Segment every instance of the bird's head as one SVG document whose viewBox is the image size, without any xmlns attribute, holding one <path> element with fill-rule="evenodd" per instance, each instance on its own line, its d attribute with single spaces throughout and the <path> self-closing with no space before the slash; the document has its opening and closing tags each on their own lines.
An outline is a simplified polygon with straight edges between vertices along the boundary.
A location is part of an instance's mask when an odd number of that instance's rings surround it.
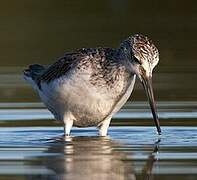
<svg viewBox="0 0 197 180">
<path fill-rule="evenodd" d="M 130 37 L 121 44 L 121 48 L 129 61 L 129 65 L 131 69 L 131 72 L 137 75 L 142 83 L 148 97 L 148 98 L 153 116 L 157 130 L 160 135 L 161 131 L 157 114 L 156 109 L 156 107 L 153 93 L 152 82 L 152 72 L 155 66 L 158 64 L 159 60 L 159 54 L 158 50 L 151 40 L 146 37 L 142 35 L 137 34 L 131 37 Z"/>
</svg>

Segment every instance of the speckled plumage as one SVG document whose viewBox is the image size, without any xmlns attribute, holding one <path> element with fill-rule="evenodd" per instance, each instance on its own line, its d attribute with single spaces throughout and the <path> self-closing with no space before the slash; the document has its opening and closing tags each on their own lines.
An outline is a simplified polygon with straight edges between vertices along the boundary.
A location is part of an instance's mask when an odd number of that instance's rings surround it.
<svg viewBox="0 0 197 180">
<path fill-rule="evenodd" d="M 116 113 L 123 105 L 127 100 L 132 92 L 135 81 L 135 71 L 131 68 L 131 64 L 134 60 L 133 57 L 145 52 L 142 48 L 142 52 L 138 52 L 139 42 L 142 41 L 149 46 L 153 44 L 140 35 L 135 35 L 122 43 L 117 49 L 107 48 L 98 48 L 80 49 L 72 53 L 67 53 L 55 63 L 50 66 L 46 67 L 39 65 L 32 65 L 26 70 L 24 72 L 25 79 L 31 82 L 36 91 L 39 93 L 40 97 L 47 107 L 54 115 L 57 120 L 62 120 L 65 124 L 73 124 L 78 127 L 97 126 L 102 127 L 102 123 L 108 125 L 114 113 Z M 148 49 L 152 51 L 152 47 Z"/>
</svg>

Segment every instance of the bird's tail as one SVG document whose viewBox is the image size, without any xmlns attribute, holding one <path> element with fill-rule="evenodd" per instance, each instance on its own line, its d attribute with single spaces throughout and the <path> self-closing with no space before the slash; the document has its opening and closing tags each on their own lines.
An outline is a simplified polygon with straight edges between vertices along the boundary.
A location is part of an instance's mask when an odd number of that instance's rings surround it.
<svg viewBox="0 0 197 180">
<path fill-rule="evenodd" d="M 45 69 L 44 66 L 37 64 L 32 64 L 34 65 L 30 65 L 27 69 L 24 70 L 24 79 L 31 83 L 35 88 L 36 82 L 36 81 L 41 74 L 42 74 Z"/>
</svg>

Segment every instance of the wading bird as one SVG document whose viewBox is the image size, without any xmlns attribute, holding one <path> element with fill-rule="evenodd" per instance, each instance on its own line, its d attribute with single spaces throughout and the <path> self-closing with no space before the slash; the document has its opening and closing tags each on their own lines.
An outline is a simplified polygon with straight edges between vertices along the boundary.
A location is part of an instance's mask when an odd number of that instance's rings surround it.
<svg viewBox="0 0 197 180">
<path fill-rule="evenodd" d="M 64 132 L 66 136 L 69 136 L 72 126 L 83 127 L 96 126 L 98 127 L 100 136 L 106 136 L 109 125 L 112 117 L 125 103 L 129 97 L 133 89 L 136 77 L 136 74 L 142 83 L 148 97 L 154 120 L 159 135 L 161 132 L 154 99 L 152 85 L 152 72 L 154 67 L 158 64 L 159 58 L 159 52 L 155 45 L 147 37 L 137 34 L 123 41 L 118 48 L 114 49 L 110 48 L 83 48 L 71 53 L 67 53 L 55 63 L 49 66 L 44 66 L 36 64 L 28 66 L 28 69 L 24 70 L 24 77 L 33 87 L 38 93 L 41 99 L 57 120 L 64 122 Z"/>
</svg>

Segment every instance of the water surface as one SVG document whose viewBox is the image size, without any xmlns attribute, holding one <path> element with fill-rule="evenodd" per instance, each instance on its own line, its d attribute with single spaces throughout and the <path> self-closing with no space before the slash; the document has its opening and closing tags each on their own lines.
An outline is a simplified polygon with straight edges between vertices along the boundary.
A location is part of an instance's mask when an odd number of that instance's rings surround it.
<svg viewBox="0 0 197 180">
<path fill-rule="evenodd" d="M 0 178 L 19 179 L 99 179 L 107 180 L 110 179 L 162 179 L 197 179 L 197 142 L 196 127 L 163 127 L 163 136 L 156 135 L 152 127 L 113 127 L 109 129 L 109 133 L 110 137 L 96 137 L 97 133 L 94 128 L 90 128 L 80 129 L 74 128 L 72 132 L 73 136 L 65 139 L 61 136 L 64 128 L 54 127 L 42 127 L 10 128 L 0 128 Z"/>
</svg>

